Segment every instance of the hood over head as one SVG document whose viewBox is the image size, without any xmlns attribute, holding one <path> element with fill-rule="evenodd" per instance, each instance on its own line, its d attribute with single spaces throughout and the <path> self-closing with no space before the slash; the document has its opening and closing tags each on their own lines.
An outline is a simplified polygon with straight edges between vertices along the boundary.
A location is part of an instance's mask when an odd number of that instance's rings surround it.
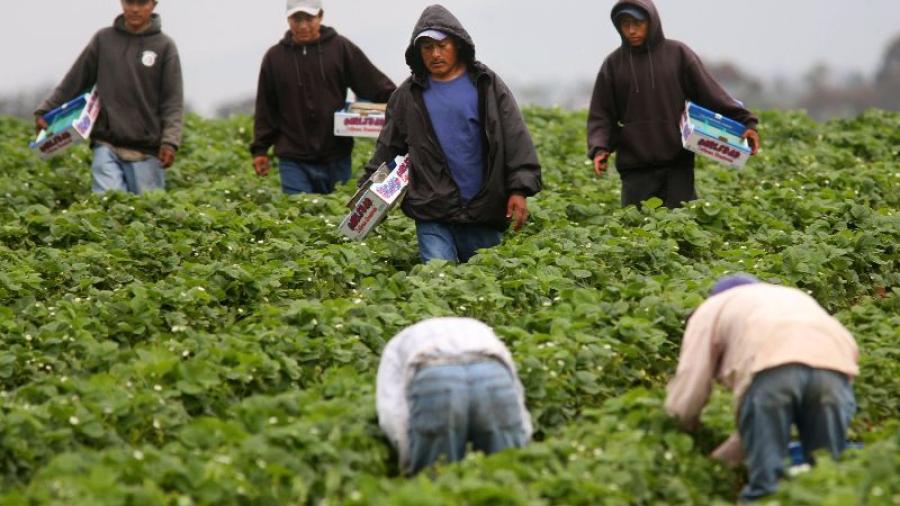
<svg viewBox="0 0 900 506">
<path fill-rule="evenodd" d="M 616 15 L 621 9 L 628 8 L 638 8 L 647 14 L 648 20 L 648 33 L 645 45 L 651 48 L 655 47 L 665 40 L 665 36 L 663 30 L 661 20 L 657 10 L 652 0 L 618 0 L 610 13 L 611 19 L 615 29 L 620 35 L 623 46 L 628 46 L 629 44 L 622 34 L 616 21 Z"/>
<path fill-rule="evenodd" d="M 405 54 L 406 61 L 414 75 L 423 79 L 428 73 L 420 54 L 416 46 L 416 37 L 424 30 L 436 30 L 453 36 L 459 44 L 459 57 L 470 64 L 475 62 L 475 46 L 473 40 L 456 17 L 444 7 L 438 4 L 429 6 L 425 9 L 417 22 L 410 38 L 410 42 Z"/>
</svg>

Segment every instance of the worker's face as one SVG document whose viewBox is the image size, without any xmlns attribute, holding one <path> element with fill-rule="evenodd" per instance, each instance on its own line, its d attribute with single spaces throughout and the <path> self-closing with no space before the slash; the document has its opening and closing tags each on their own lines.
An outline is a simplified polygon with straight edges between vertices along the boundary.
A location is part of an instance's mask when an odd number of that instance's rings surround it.
<svg viewBox="0 0 900 506">
<path fill-rule="evenodd" d="M 448 36 L 444 40 L 438 41 L 428 37 L 423 38 L 419 43 L 419 47 L 420 53 L 426 68 L 433 78 L 439 81 L 451 79 L 457 75 L 462 66 L 462 63 L 459 58 L 458 49 L 454 39 Z"/>
<path fill-rule="evenodd" d="M 156 0 L 121 0 L 121 3 L 126 26 L 133 31 L 138 31 L 146 27 L 150 22 L 151 17 L 156 6 Z"/>
<path fill-rule="evenodd" d="M 640 47 L 645 43 L 648 31 L 648 24 L 647 20 L 638 20 L 632 16 L 626 14 L 620 17 L 619 24 L 620 30 L 623 36 L 632 47 Z"/>
<path fill-rule="evenodd" d="M 314 42 L 320 38 L 321 24 L 323 18 L 324 12 L 321 10 L 317 16 L 312 16 L 304 12 L 297 12 L 288 18 L 290 29 L 294 42 L 300 44 L 306 44 Z"/>
</svg>

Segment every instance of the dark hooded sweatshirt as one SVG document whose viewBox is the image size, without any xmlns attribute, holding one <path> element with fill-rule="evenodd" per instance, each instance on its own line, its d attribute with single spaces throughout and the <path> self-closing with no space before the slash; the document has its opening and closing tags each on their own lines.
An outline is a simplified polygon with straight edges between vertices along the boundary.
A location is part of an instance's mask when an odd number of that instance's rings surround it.
<svg viewBox="0 0 900 506">
<path fill-rule="evenodd" d="M 532 140 L 512 93 L 500 78 L 486 66 L 475 60 L 475 44 L 457 19 L 442 6 L 434 5 L 425 9 L 414 29 L 406 53 L 406 60 L 413 73 L 395 92 L 388 104 L 386 124 L 378 140 L 375 153 L 367 165 L 361 183 L 383 162 L 408 153 L 412 161 L 410 186 L 402 207 L 406 215 L 416 220 L 483 225 L 503 230 L 509 225 L 506 216 L 508 197 L 515 193 L 529 197 L 541 191 L 541 170 Z M 480 119 L 483 127 L 483 157 L 484 173 L 481 190 L 466 204 L 461 198 L 460 190 L 451 173 L 445 154 L 437 137 L 423 99 L 423 92 L 428 86 L 428 72 L 413 39 L 425 29 L 435 29 L 454 36 L 458 44 L 460 58 L 468 62 L 468 75 L 478 90 Z"/>
<path fill-rule="evenodd" d="M 686 162 L 693 164 L 693 154 L 682 147 L 679 129 L 679 121 L 687 99 L 722 114 L 755 130 L 758 120 L 722 88 L 708 72 L 697 55 L 683 43 L 665 38 L 660 18 L 652 0 L 619 0 L 612 10 L 612 14 L 625 6 L 639 7 L 649 15 L 648 35 L 644 46 L 633 49 L 623 36 L 622 45 L 608 56 L 600 69 L 593 92 L 588 121 L 588 155 L 592 160 L 600 149 L 617 153 L 617 169 L 624 170 L 643 168 L 662 167 Z"/>
<path fill-rule="evenodd" d="M 181 142 L 183 119 L 183 82 L 179 56 L 175 43 L 161 31 L 162 24 L 159 15 L 153 14 L 148 29 L 140 33 L 132 33 L 126 27 L 123 15 L 118 16 L 112 26 L 101 30 L 94 36 L 55 91 L 35 111 L 35 115 L 42 115 L 85 92 L 96 84 L 100 98 L 101 110 L 91 135 L 92 140 L 142 152 L 154 156 L 158 154 L 162 143 L 177 149 Z"/>
<path fill-rule="evenodd" d="M 261 65 L 256 104 L 254 141 L 249 148 L 254 156 L 265 155 L 274 144 L 276 156 L 310 163 L 327 163 L 349 156 L 354 145 L 351 137 L 334 137 L 334 113 L 345 106 L 348 86 L 359 98 L 385 103 L 396 88 L 392 81 L 376 68 L 357 46 L 330 27 L 322 26 L 320 40 L 307 44 L 294 43 L 290 30 L 280 42 L 268 50 Z"/>
</svg>

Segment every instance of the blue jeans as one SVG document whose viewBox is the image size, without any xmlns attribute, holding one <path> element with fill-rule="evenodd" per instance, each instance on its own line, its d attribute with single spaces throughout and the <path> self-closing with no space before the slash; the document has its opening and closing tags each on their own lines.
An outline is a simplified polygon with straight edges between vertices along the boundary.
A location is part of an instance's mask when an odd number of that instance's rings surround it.
<svg viewBox="0 0 900 506">
<path fill-rule="evenodd" d="M 282 188 L 283 192 L 288 195 L 304 193 L 329 194 L 333 192 L 337 183 L 346 183 L 351 177 L 351 156 L 346 157 L 332 162 L 317 164 L 287 159 L 279 159 L 279 164 Z"/>
<path fill-rule="evenodd" d="M 165 172 L 158 158 L 152 156 L 143 161 L 129 162 L 121 160 L 112 148 L 102 144 L 98 144 L 93 147 L 92 176 L 92 192 L 97 193 L 103 193 L 107 191 L 127 191 L 134 194 L 140 194 L 153 190 L 165 190 Z"/>
<path fill-rule="evenodd" d="M 743 399 L 738 421 L 739 430 L 746 456 L 746 464 L 749 472 L 748 483 L 741 493 L 741 500 L 750 501 L 772 493 L 776 490 L 778 479 L 784 476 L 785 461 L 790 441 L 792 424 L 796 424 L 806 459 L 811 462 L 811 451 L 826 448 L 836 459 L 846 447 L 847 428 L 856 408 L 854 394 L 848 377 L 838 372 L 795 364 L 790 364 L 762 371 L 756 374 Z"/>
<path fill-rule="evenodd" d="M 464 458 L 467 444 L 471 443 L 473 449 L 489 454 L 513 447 L 522 447 L 527 443 L 515 382 L 511 372 L 500 362 L 489 359 L 485 361 L 465 364 L 425 366 L 415 374 L 407 390 L 410 413 L 409 431 L 410 459 L 408 473 L 415 473 L 444 457 L 448 463 Z"/>
<path fill-rule="evenodd" d="M 500 244 L 503 234 L 498 230 L 488 227 L 477 225 L 417 221 L 416 229 L 420 255 L 423 262 L 434 260 L 443 260 L 466 263 L 480 249 L 489 248 Z"/>
</svg>

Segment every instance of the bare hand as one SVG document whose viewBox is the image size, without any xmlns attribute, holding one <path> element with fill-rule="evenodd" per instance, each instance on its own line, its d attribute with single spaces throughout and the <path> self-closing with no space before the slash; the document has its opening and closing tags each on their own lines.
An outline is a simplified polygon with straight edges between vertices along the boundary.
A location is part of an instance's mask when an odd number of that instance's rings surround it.
<svg viewBox="0 0 900 506">
<path fill-rule="evenodd" d="M 41 116 L 35 116 L 35 135 L 39 134 L 43 130 L 47 129 L 48 125 L 45 119 Z"/>
<path fill-rule="evenodd" d="M 262 155 L 254 157 L 253 162 L 254 169 L 257 175 L 263 177 L 268 175 L 270 171 L 270 164 L 269 159 L 267 155 Z"/>
<path fill-rule="evenodd" d="M 160 161 L 162 169 L 168 169 L 174 164 L 176 156 L 176 150 L 171 146 L 165 144 L 161 146 L 158 157 Z"/>
<path fill-rule="evenodd" d="M 594 158 L 594 169 L 595 173 L 598 177 L 602 177 L 606 170 L 608 170 L 608 165 L 610 153 L 601 149 Z"/>
<path fill-rule="evenodd" d="M 520 194 L 513 194 L 508 198 L 507 214 L 506 218 L 513 221 L 513 227 L 516 232 L 520 231 L 524 225 L 528 217 L 527 202 L 526 197 Z"/>
<path fill-rule="evenodd" d="M 758 153 L 760 146 L 760 139 L 759 135 L 757 131 L 753 129 L 747 129 L 743 135 L 742 138 L 747 140 L 751 148 L 751 155 L 755 155 Z"/>
</svg>

